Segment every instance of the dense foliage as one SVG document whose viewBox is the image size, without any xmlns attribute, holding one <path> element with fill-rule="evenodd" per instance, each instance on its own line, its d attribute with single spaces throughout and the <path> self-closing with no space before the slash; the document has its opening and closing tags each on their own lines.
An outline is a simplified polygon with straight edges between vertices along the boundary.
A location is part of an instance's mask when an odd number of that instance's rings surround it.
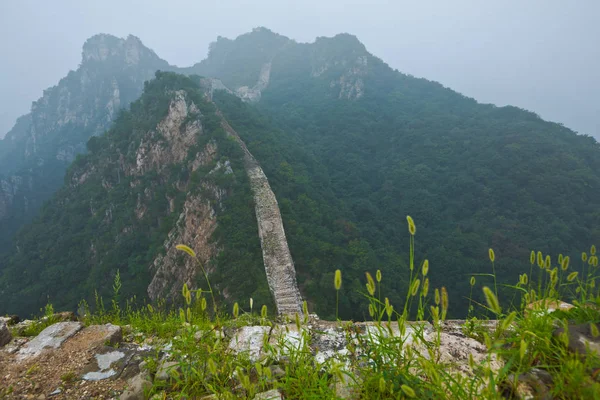
<svg viewBox="0 0 600 400">
<path fill-rule="evenodd" d="M 227 107 L 228 115 L 266 171 L 282 206 L 284 222 L 304 292 L 320 314 L 327 315 L 335 298 L 330 289 L 334 270 L 341 267 L 347 282 L 341 315 L 362 317 L 367 311 L 359 308 L 355 292 L 365 272 L 381 269 L 389 285 L 385 294 L 396 299 L 408 277 L 404 218 L 410 213 L 417 222 L 420 235 L 416 245 L 418 252 L 435 266 L 431 285 L 448 287 L 455 317 L 466 314 L 470 274 L 491 272 L 487 256 L 488 248 L 495 248 L 498 281 L 504 284 L 514 282 L 519 273 L 529 271 L 528 256 L 531 248 L 549 253 L 561 249 L 575 256 L 600 236 L 600 146 L 592 137 L 578 135 L 563 126 L 541 120 L 537 115 L 517 108 L 482 105 L 436 83 L 401 74 L 370 54 L 351 35 L 340 35 L 330 39 L 320 38 L 313 44 L 289 44 L 272 58 L 271 80 L 257 107 L 265 114 L 260 125 L 233 117 L 235 107 Z M 363 96 L 347 99 L 339 87 L 340 75 L 349 83 L 360 79 L 364 84 Z M 254 47 L 266 46 L 257 35 Z"/>
<path fill-rule="evenodd" d="M 415 219 L 419 235 L 415 244 L 418 266 L 427 258 L 432 266 L 431 287 L 447 287 L 451 303 L 450 318 L 466 315 L 471 275 L 491 272 L 487 250 L 493 247 L 500 300 L 505 303 L 511 299 L 502 284 L 513 284 L 521 273 L 530 271 L 529 256 L 531 248 L 549 254 L 559 249 L 573 258 L 600 237 L 600 146 L 592 137 L 578 135 L 563 126 L 544 121 L 534 114 L 517 108 L 484 105 L 433 82 L 401 74 L 367 52 L 354 36 L 344 34 L 307 44 L 297 43 L 261 28 L 234 40 L 220 39 L 211 46 L 208 59 L 187 70 L 219 78 L 232 89 L 255 84 L 264 66 L 270 62 L 270 82 L 257 105 L 247 104 L 224 92 L 214 92 L 214 105 L 202 101 L 196 83 L 177 75 L 164 74 L 147 86 L 145 95 L 120 117 L 109 133 L 88 142 L 90 154 L 75 161 L 60 193 L 44 208 L 43 215 L 19 234 L 16 251 L 0 261 L 7 266 L 0 289 L 7 298 L 6 309 L 39 307 L 49 292 L 69 306 L 98 287 L 104 289 L 119 268 L 129 295 L 144 293 L 148 277 L 147 269 L 177 217 L 165 212 L 167 192 L 180 205 L 185 194 L 174 189 L 174 182 L 182 180 L 198 186 L 203 181 L 176 166 L 167 175 L 146 174 L 142 185 L 131 188 L 116 166 L 119 155 L 131 158 L 141 134 L 154 127 L 169 106 L 164 84 L 196 93 L 208 136 L 219 142 L 219 154 L 231 161 L 236 178 L 210 177 L 228 190 L 214 238 L 223 248 L 210 267 L 215 284 L 233 300 L 244 301 L 253 296 L 257 304 L 266 303 L 270 297 L 266 286 L 251 196 L 238 149 L 219 127 L 215 106 L 234 127 L 263 168 L 278 199 L 301 290 L 313 310 L 324 318 L 333 317 L 337 298 L 332 286 L 335 269 L 341 269 L 345 280 L 339 298 L 340 318 L 364 318 L 367 313 L 363 300 L 365 271 L 381 270 L 384 277 L 381 292 L 402 308 L 410 277 L 405 221 L 408 214 Z M 131 236 L 118 233 L 130 224 L 138 193 L 146 188 L 153 190 L 150 217 L 136 224 Z M 98 171 L 95 178 L 78 187 L 69 186 L 73 173 L 92 164 Z M 92 250 L 103 256 L 89 261 L 91 235 L 98 238 Z M 100 182 L 108 178 L 113 188 L 107 195 Z M 492 277 L 480 276 L 477 283 L 491 285 Z M 102 225 L 107 211 L 116 223 Z"/>
<path fill-rule="evenodd" d="M 96 289 L 101 296 L 111 291 L 113 278 L 119 270 L 123 287 L 122 296 L 144 298 L 151 276 L 149 269 L 156 256 L 165 250 L 163 244 L 178 218 L 187 195 L 201 192 L 205 201 L 211 201 L 219 210 L 217 199 L 211 198 L 210 191 L 202 190 L 208 185 L 216 185 L 229 194 L 222 202 L 222 211 L 218 217 L 219 229 L 214 235 L 222 251 L 215 261 L 215 283 L 222 290 L 236 284 L 241 292 L 255 297 L 258 302 L 271 304 L 263 268 L 248 180 L 242 165 L 242 151 L 234 141 L 226 137 L 213 105 L 204 100 L 202 91 L 192 79 L 172 73 L 157 73 L 157 79 L 146 83 L 143 96 L 131 105 L 131 110 L 122 112 L 106 135 L 91 138 L 88 144 L 89 153 L 76 159 L 67 173 L 64 186 L 42 210 L 40 216 L 22 230 L 16 237 L 17 251 L 4 257 L 4 267 L 0 281 L 0 293 L 3 299 L 0 312 L 29 313 L 35 311 L 49 299 L 59 308 L 74 308 L 81 299 L 91 299 Z M 142 140 L 155 140 L 159 146 L 163 140 L 155 128 L 168 112 L 175 90 L 183 90 L 187 98 L 199 107 L 199 114 L 193 118 L 199 118 L 203 128 L 184 162 L 157 169 L 152 167 L 142 175 L 127 173 L 128 165 L 135 164 L 135 156 Z M 210 140 L 217 145 L 218 154 L 215 160 L 191 173 L 186 165 Z M 220 160 L 229 160 L 234 172 L 232 177 L 210 172 Z M 219 266 L 233 261 L 244 269 L 244 274 L 227 277 L 227 269 Z M 141 218 L 136 213 L 141 198 L 147 209 Z M 170 210 L 170 199 L 175 206 Z"/>
</svg>

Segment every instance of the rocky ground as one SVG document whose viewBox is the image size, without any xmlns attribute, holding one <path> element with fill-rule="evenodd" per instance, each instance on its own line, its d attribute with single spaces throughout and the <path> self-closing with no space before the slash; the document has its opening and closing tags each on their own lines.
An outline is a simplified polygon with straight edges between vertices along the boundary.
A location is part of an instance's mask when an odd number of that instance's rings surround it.
<svg viewBox="0 0 600 400">
<path fill-rule="evenodd" d="M 0 399 L 109 399 L 130 400 L 143 399 L 154 383 L 169 380 L 169 370 L 178 367 L 170 358 L 171 342 L 137 333 L 129 326 L 122 327 L 110 324 L 85 326 L 67 312 L 54 317 L 58 322 L 51 324 L 35 336 L 28 337 L 22 336 L 34 321 L 17 322 L 14 318 L 0 318 Z M 486 347 L 472 335 L 465 335 L 464 321 L 446 321 L 441 332 L 436 332 L 428 322 L 410 323 L 401 334 L 396 324 L 380 327 L 373 323 L 340 323 L 323 321 L 313 318 L 298 329 L 297 324 L 252 325 L 223 329 L 220 333 L 230 352 L 247 357 L 253 363 L 274 356 L 284 360 L 288 346 L 297 347 L 305 338 L 310 338 L 310 350 L 318 363 L 331 358 L 343 360 L 350 351 L 357 352 L 362 339 L 379 335 L 404 337 L 404 346 L 418 352 L 427 353 L 422 341 L 439 340 L 438 363 L 461 374 L 472 374 L 469 361 L 477 363 L 485 361 L 488 354 Z M 548 389 L 552 384 L 549 373 L 536 368 L 532 373 L 518 377 L 516 387 L 498 386 L 509 397 L 527 399 L 550 398 Z M 567 327 L 571 339 L 568 346 L 571 351 L 580 353 L 593 352 L 600 354 L 600 338 L 590 333 L 590 325 L 574 325 Z M 256 395 L 254 399 L 283 399 L 282 393 L 275 389 Z M 337 392 L 341 398 L 355 398 L 355 394 L 348 388 L 341 387 Z M 497 372 L 504 364 L 501 359 L 493 358 L 490 367 Z M 480 324 L 479 328 L 491 332 L 496 324 L 493 320 Z M 270 367 L 275 378 L 283 372 L 276 363 Z M 150 374 L 145 366 L 149 360 L 159 367 Z M 564 328 L 557 328 L 555 335 L 559 336 Z M 198 341 L 203 334 L 199 330 L 197 334 Z"/>
</svg>

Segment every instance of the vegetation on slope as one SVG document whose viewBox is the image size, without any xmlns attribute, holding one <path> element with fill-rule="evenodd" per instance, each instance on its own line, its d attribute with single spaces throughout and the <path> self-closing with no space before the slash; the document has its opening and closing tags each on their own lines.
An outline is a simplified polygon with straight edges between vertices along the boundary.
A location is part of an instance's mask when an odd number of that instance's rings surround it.
<svg viewBox="0 0 600 400">
<path fill-rule="evenodd" d="M 202 193 L 204 201 L 210 201 L 218 211 L 218 228 L 214 235 L 221 251 L 211 268 L 216 270 L 215 281 L 220 290 L 230 287 L 268 303 L 270 299 L 262 262 L 250 189 L 242 161 L 242 151 L 237 144 L 226 136 L 214 106 L 204 99 L 204 93 L 192 79 L 172 73 L 157 73 L 156 79 L 146 83 L 143 96 L 131 105 L 131 110 L 122 112 L 111 129 L 101 136 L 92 138 L 88 143 L 89 153 L 76 159 L 65 177 L 65 185 L 42 210 L 41 215 L 19 233 L 16 239 L 17 251 L 4 255 L 0 281 L 0 293 L 3 299 L 0 312 L 27 314 L 36 310 L 49 299 L 58 307 L 74 309 L 81 298 L 91 299 L 96 289 L 102 295 L 107 293 L 118 270 L 127 296 L 137 295 L 141 302 L 145 297 L 151 275 L 149 270 L 155 257 L 165 250 L 163 244 L 178 218 L 187 195 L 191 193 Z M 167 114 L 173 95 L 176 90 L 183 90 L 187 98 L 199 108 L 199 114 L 189 118 L 200 118 L 202 129 L 184 162 L 158 170 L 151 168 L 142 175 L 129 174 L 124 169 L 134 161 L 141 141 L 150 139 L 160 144 L 162 139 L 155 129 L 157 125 Z M 212 162 L 192 172 L 186 166 L 210 140 L 217 144 L 217 155 Z M 220 266 L 233 264 L 242 267 L 245 273 L 226 279 L 220 276 L 226 269 Z M 209 173 L 219 161 L 229 160 L 234 174 Z M 215 185 L 227 193 L 221 202 L 211 197 L 205 185 Z M 144 203 L 147 209 L 141 218 L 135 214 L 140 198 L 149 200 Z M 170 198 L 175 210 L 170 210 Z"/>
<path fill-rule="evenodd" d="M 320 38 L 313 44 L 289 43 L 273 55 L 270 82 L 257 106 L 264 116 L 256 116 L 260 123 L 233 117 L 240 105 L 221 105 L 265 170 L 282 205 L 283 218 L 303 290 L 319 314 L 331 316 L 332 296 L 324 296 L 334 270 L 340 267 L 351 282 L 357 282 L 366 269 L 380 269 L 391 279 L 390 298 L 400 299 L 406 288 L 408 254 L 399 247 L 402 230 L 396 222 L 410 211 L 427 231 L 416 243 L 418 250 L 436 264 L 431 277 L 433 283 L 448 286 L 455 316 L 467 314 L 468 275 L 482 269 L 481 260 L 491 246 L 504 261 L 497 271 L 497 281 L 504 285 L 515 280 L 523 271 L 519 260 L 527 257 L 530 245 L 545 252 L 560 248 L 573 257 L 600 237 L 600 145 L 591 137 L 578 135 L 559 124 L 546 122 L 534 114 L 521 109 L 480 104 L 436 83 L 401 74 L 367 52 L 357 39 L 347 34 L 330 38 Z M 361 317 L 358 298 L 345 291 L 341 315 Z M 362 97 L 348 99 L 340 87 L 340 80 L 350 84 L 360 79 L 363 84 Z M 244 49 L 267 47 L 262 36 L 244 37 Z M 225 81 L 228 73 L 224 70 L 218 76 Z M 244 69 L 244 63 L 236 63 L 237 68 Z M 311 221 L 300 229 L 302 221 Z"/>
<path fill-rule="evenodd" d="M 338 320 L 330 326 L 347 337 L 348 347 L 332 358 L 320 361 L 313 355 L 314 345 L 309 325 L 314 324 L 306 313 L 299 316 L 286 328 L 301 334 L 262 344 L 263 350 L 257 363 L 246 354 L 234 352 L 228 344 L 228 335 L 245 326 L 275 327 L 280 322 L 269 319 L 260 303 L 254 303 L 254 308 L 234 305 L 230 313 L 222 309 L 216 315 L 211 311 L 210 298 L 205 294 L 182 289 L 184 301 L 181 308 L 169 309 L 160 304 L 155 307 L 132 308 L 119 306 L 120 282 L 116 281 L 112 306 L 105 308 L 101 300 L 97 302 L 94 312 L 87 311 L 85 321 L 89 324 L 111 323 L 127 326 L 140 344 L 167 345 L 170 349 L 166 359 L 174 362 L 167 371 L 168 379 L 158 377 L 157 371 L 162 368 L 158 355 L 147 358 L 146 367 L 154 383 L 147 395 L 165 399 L 200 397 L 213 394 L 224 399 L 253 399 L 257 393 L 272 389 L 280 391 L 286 399 L 346 399 L 350 392 L 360 399 L 487 399 L 516 398 L 597 399 L 600 392 L 600 354 L 589 348 L 574 352 L 574 348 L 581 348 L 571 330 L 577 323 L 590 331 L 589 340 L 598 342 L 600 322 L 600 290 L 596 283 L 599 277 L 597 252 L 594 246 L 583 256 L 589 264 L 584 275 L 573 271 L 573 264 L 579 264 L 565 257 L 549 258 L 541 253 L 531 255 L 530 273 L 524 273 L 511 289 L 512 302 L 499 302 L 493 287 L 483 286 L 479 280 L 468 282 L 475 290 L 485 293 L 486 302 L 475 306 L 475 313 L 487 312 L 498 322 L 471 318 L 462 327 L 465 343 L 473 338 L 481 343 L 483 354 L 476 357 L 471 354 L 465 364 L 458 368 L 448 357 L 443 338 L 448 312 L 451 308 L 445 288 L 431 287 L 426 283 L 433 270 L 415 263 L 414 243 L 416 224 L 409 218 L 409 245 L 407 250 L 412 256 L 406 271 L 412 276 L 406 299 L 417 306 L 418 322 L 409 323 L 402 305 L 389 302 L 385 291 L 378 286 L 388 278 L 375 270 L 360 281 L 367 286 L 361 293 L 370 310 L 374 328 L 363 334 L 357 334 L 356 325 Z M 571 310 L 548 312 L 549 308 L 562 298 L 571 299 L 575 305 Z M 348 283 L 340 274 L 330 282 L 328 292 L 334 292 Z M 501 262 L 493 250 L 488 249 L 489 262 Z M 9 396 L 11 387 L 0 393 Z M 77 385 L 76 379 L 64 385 Z M 455 351 L 469 351 L 455 346 Z"/>
</svg>

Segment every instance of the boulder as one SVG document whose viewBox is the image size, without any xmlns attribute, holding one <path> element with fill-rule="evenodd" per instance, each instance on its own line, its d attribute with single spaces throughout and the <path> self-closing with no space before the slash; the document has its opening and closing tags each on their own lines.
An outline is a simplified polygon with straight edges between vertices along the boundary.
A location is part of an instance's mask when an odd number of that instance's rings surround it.
<svg viewBox="0 0 600 400">
<path fill-rule="evenodd" d="M 120 326 L 114 325 L 109 323 L 104 325 L 93 325 L 85 328 L 81 333 L 84 334 L 89 335 L 90 339 L 95 344 L 105 344 L 114 346 L 122 341 L 122 330 Z"/>
<path fill-rule="evenodd" d="M 152 384 L 148 375 L 146 372 L 142 372 L 127 381 L 127 389 L 123 392 L 119 398 L 121 400 L 145 400 L 145 392 L 147 392 L 152 388 Z"/>
<path fill-rule="evenodd" d="M 261 358 L 263 346 L 265 339 L 269 334 L 271 328 L 267 326 L 244 326 L 236 332 L 229 345 L 229 347 L 234 353 L 247 355 L 253 364 Z"/>
<path fill-rule="evenodd" d="M 156 380 L 166 381 L 170 379 L 171 375 L 173 372 L 178 370 L 178 363 L 173 361 L 163 361 L 160 365 L 155 376 Z"/>
<path fill-rule="evenodd" d="M 61 322 L 52 325 L 43 330 L 38 336 L 21 347 L 17 354 L 17 359 L 22 360 L 38 356 L 44 349 L 55 349 L 60 347 L 64 341 L 71 337 L 81 330 L 83 326 L 78 322 Z"/>
<path fill-rule="evenodd" d="M 0 347 L 2 347 L 9 343 L 12 339 L 12 335 L 5 321 L 0 321 Z"/>
<path fill-rule="evenodd" d="M 571 352 L 586 356 L 588 353 L 593 352 L 598 356 L 600 356 L 600 336 L 594 337 L 591 331 L 590 324 L 571 324 L 567 327 L 569 339 L 568 348 Z M 556 328 L 553 334 L 556 338 L 564 332 L 564 327 Z M 597 329 L 600 330 L 600 324 L 596 324 Z"/>
</svg>

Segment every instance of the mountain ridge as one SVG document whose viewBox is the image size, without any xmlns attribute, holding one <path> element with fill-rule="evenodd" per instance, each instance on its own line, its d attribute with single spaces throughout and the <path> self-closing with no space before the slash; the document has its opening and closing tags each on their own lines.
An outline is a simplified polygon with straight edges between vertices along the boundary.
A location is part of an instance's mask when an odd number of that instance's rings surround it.
<svg viewBox="0 0 600 400">
<path fill-rule="evenodd" d="M 335 269 L 341 268 L 348 280 L 339 297 L 340 313 L 346 317 L 363 318 L 368 310 L 360 310 L 363 272 L 381 270 L 385 278 L 381 288 L 395 304 L 402 304 L 408 278 L 407 252 L 399 246 L 407 233 L 397 224 L 411 214 L 423 234 L 417 243 L 417 249 L 438 268 L 430 271 L 431 286 L 447 285 L 458 314 L 465 314 L 468 302 L 461 294 L 469 291 L 469 275 L 484 272 L 487 250 L 492 246 L 504 264 L 497 275 L 501 282 L 514 282 L 531 249 L 569 253 L 574 259 L 578 251 L 600 236 L 597 203 L 600 196 L 598 144 L 592 137 L 578 135 L 565 127 L 541 120 L 536 114 L 517 108 L 482 104 L 435 82 L 402 74 L 368 52 L 356 37 L 346 33 L 301 44 L 261 28 L 235 39 L 217 39 L 206 60 L 182 71 L 209 76 L 200 80 L 217 107 L 261 165 L 278 202 L 301 293 L 318 313 L 328 318 L 338 299 L 330 289 Z M 224 297 L 268 299 L 263 262 L 256 246 L 260 229 L 247 215 L 248 186 L 227 210 L 245 222 L 238 223 L 224 217 L 212 234 L 230 247 L 210 256 L 219 267 L 210 271 L 218 287 L 228 287 Z M 107 141 L 102 135 L 88 142 L 89 151 Z M 150 196 L 148 206 L 163 207 L 164 200 Z M 112 136 L 111 143 L 125 151 L 128 144 Z M 111 52 L 90 52 L 93 63 Z M 247 249 L 245 240 L 255 243 Z M 120 49 L 128 56 L 125 44 Z M 202 207 L 197 202 L 189 209 Z M 21 262 L 11 261 L 13 268 Z"/>
</svg>

